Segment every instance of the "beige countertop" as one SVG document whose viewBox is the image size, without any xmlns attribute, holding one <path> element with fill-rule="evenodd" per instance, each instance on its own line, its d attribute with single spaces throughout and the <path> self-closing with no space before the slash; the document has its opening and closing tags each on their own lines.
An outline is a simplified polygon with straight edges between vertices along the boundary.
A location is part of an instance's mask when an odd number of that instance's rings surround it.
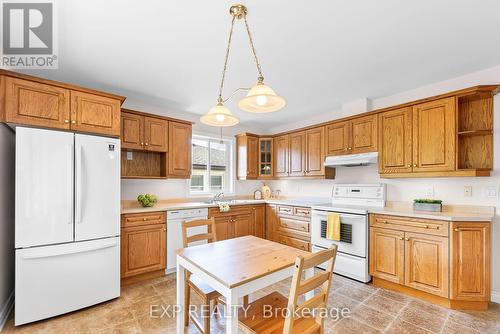
<svg viewBox="0 0 500 334">
<path fill-rule="evenodd" d="M 495 207 L 483 206 L 453 205 L 443 205 L 443 212 L 430 212 L 414 211 L 411 203 L 405 202 L 388 202 L 384 208 L 379 208 L 369 207 L 367 212 L 378 214 L 394 215 L 417 218 L 453 221 L 492 221 L 495 214 Z M 146 208 L 140 207 L 136 201 L 122 201 L 121 214 L 141 213 L 178 210 L 187 209 L 206 208 L 217 207 L 217 204 L 212 204 L 202 201 L 170 200 L 167 200 L 158 202 L 154 207 Z M 254 200 L 255 199 L 238 199 L 234 202 L 228 202 L 232 206 L 270 203 L 268 204 L 276 204 L 307 207 L 312 207 L 329 202 L 329 199 L 298 199 L 284 198 L 282 199 Z"/>
<path fill-rule="evenodd" d="M 169 211 L 187 209 L 205 208 L 218 207 L 218 205 L 201 201 L 185 201 L 173 200 L 171 201 L 160 201 L 153 207 L 146 208 L 138 206 L 137 202 L 133 201 L 123 201 L 121 211 L 122 214 L 142 213 L 164 211 Z M 328 199 L 318 200 L 290 199 L 269 199 L 265 200 L 243 199 L 238 199 L 234 202 L 228 200 L 230 206 L 260 204 L 266 204 L 264 203 L 309 207 L 328 201 Z"/>
<path fill-rule="evenodd" d="M 487 206 L 450 205 L 443 205 L 443 212 L 425 212 L 413 210 L 412 203 L 402 202 L 388 202 L 385 208 L 369 208 L 370 213 L 380 214 L 401 216 L 417 218 L 442 220 L 451 221 L 480 221 L 484 222 L 493 220 L 495 213 L 495 208 Z"/>
</svg>

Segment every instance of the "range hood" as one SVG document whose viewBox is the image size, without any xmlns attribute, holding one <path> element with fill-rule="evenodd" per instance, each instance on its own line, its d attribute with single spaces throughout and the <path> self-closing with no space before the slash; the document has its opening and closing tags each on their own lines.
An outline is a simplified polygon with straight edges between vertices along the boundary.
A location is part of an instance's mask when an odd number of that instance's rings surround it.
<svg viewBox="0 0 500 334">
<path fill-rule="evenodd" d="M 369 152 L 371 153 L 354 154 L 335 156 L 330 156 L 326 157 L 324 165 L 327 167 L 343 167 L 364 166 L 369 165 L 376 164 L 378 160 L 378 152 Z"/>
</svg>

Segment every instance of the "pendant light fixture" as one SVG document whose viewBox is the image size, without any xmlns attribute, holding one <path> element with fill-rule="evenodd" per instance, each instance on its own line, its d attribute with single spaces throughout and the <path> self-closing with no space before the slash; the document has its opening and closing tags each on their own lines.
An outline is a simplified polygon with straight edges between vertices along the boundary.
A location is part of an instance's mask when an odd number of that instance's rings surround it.
<svg viewBox="0 0 500 334">
<path fill-rule="evenodd" d="M 244 90 L 248 90 L 247 96 L 240 100 L 238 104 L 239 108 L 245 111 L 255 113 L 265 113 L 279 110 L 286 106 L 286 102 L 281 96 L 277 95 L 273 89 L 264 83 L 264 79 L 260 63 L 258 59 L 246 16 L 247 8 L 243 5 L 237 4 L 230 7 L 230 14 L 232 18 L 221 81 L 216 105 L 205 115 L 199 119 L 203 123 L 212 126 L 218 126 L 222 127 L 233 126 L 239 123 L 239 119 L 231 113 L 231 111 L 224 105 L 237 91 Z M 235 19 L 243 19 L 244 21 L 251 48 L 255 61 L 258 73 L 257 83 L 251 88 L 237 88 L 226 101 L 222 97 L 227 66 L 229 56 Z"/>
</svg>

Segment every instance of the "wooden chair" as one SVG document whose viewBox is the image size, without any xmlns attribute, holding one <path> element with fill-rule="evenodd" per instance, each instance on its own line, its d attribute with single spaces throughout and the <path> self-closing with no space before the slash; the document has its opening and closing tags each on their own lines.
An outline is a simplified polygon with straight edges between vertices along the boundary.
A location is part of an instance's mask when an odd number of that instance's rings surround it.
<svg viewBox="0 0 500 334">
<path fill-rule="evenodd" d="M 334 264 L 337 252 L 337 246 L 335 245 L 331 248 L 306 257 L 298 256 L 295 262 L 295 268 L 288 300 L 278 292 L 274 292 L 251 303 L 247 311 L 239 310 L 240 329 L 245 333 L 273 334 L 280 333 L 286 334 L 299 333 L 324 333 L 324 319 L 321 315 L 321 310 L 325 310 L 330 290 Z M 326 270 L 316 274 L 308 279 L 302 280 L 303 271 L 326 262 Z M 313 290 L 317 291 L 312 298 L 299 303 L 299 296 Z"/>
<path fill-rule="evenodd" d="M 208 285 L 203 282 L 186 270 L 185 280 L 186 278 L 185 303 L 186 310 L 189 310 L 190 300 L 190 292 L 192 290 L 200 296 L 202 300 L 202 305 L 203 329 L 198 319 L 197 319 L 189 314 L 191 312 L 184 312 L 185 316 L 184 320 L 186 328 L 188 326 L 190 318 L 200 332 L 206 334 L 210 334 L 210 317 L 212 309 L 212 302 L 214 305 L 214 313 L 217 313 L 217 306 L 219 302 L 225 304 L 223 300 L 219 299 L 222 296 L 218 292 Z M 217 241 L 215 222 L 214 217 L 204 220 L 198 220 L 187 222 L 183 222 L 182 226 L 183 244 L 184 248 L 189 247 L 190 243 L 202 241 L 207 241 L 208 243 Z M 192 235 L 188 236 L 188 229 L 201 226 L 207 226 L 207 233 Z M 248 295 L 243 298 L 244 306 L 248 305 Z"/>
<path fill-rule="evenodd" d="M 184 312 L 184 324 L 187 328 L 190 319 L 200 332 L 206 334 L 210 334 L 210 318 L 212 307 L 212 300 L 216 310 L 218 298 L 221 296 L 218 292 L 203 282 L 186 270 L 185 279 L 186 279 L 185 290 L 185 304 L 186 312 Z M 215 225 L 215 220 L 213 217 L 206 220 L 196 220 L 187 222 L 183 222 L 182 226 L 183 244 L 184 249 L 190 245 L 188 244 L 199 241 L 207 241 L 208 243 L 217 241 Z M 200 296 L 202 300 L 202 306 L 203 328 L 197 318 L 190 315 L 189 309 L 190 303 L 190 295 L 191 289 Z M 188 236 L 188 229 L 201 226 L 207 226 L 207 233 L 192 235 Z"/>
</svg>

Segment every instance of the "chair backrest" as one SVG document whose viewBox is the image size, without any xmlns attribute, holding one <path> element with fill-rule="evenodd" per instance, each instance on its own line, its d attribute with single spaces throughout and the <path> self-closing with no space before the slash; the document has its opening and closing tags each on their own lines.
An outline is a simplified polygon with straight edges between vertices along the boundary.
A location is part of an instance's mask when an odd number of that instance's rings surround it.
<svg viewBox="0 0 500 334">
<path fill-rule="evenodd" d="M 183 246 L 184 248 L 189 247 L 189 244 L 193 242 L 206 240 L 209 243 L 217 241 L 215 225 L 215 220 L 213 217 L 209 219 L 194 220 L 192 221 L 186 221 L 182 223 Z M 201 226 L 207 226 L 207 233 L 196 234 L 188 236 L 188 229 L 196 227 Z"/>
<path fill-rule="evenodd" d="M 294 321 L 302 315 L 313 317 L 312 312 L 315 311 L 314 315 L 316 324 L 315 327 L 320 333 L 323 333 L 324 321 L 321 310 L 325 310 L 328 299 L 335 260 L 337 253 L 337 247 L 335 244 L 332 248 L 315 253 L 305 257 L 298 256 L 295 262 L 295 270 L 292 281 L 288 303 L 288 313 L 284 324 L 283 333 L 286 334 L 292 333 Z M 304 270 L 314 267 L 326 262 L 326 270 L 318 273 L 306 279 L 302 279 Z M 313 297 L 299 304 L 299 297 L 318 288 Z"/>
</svg>

